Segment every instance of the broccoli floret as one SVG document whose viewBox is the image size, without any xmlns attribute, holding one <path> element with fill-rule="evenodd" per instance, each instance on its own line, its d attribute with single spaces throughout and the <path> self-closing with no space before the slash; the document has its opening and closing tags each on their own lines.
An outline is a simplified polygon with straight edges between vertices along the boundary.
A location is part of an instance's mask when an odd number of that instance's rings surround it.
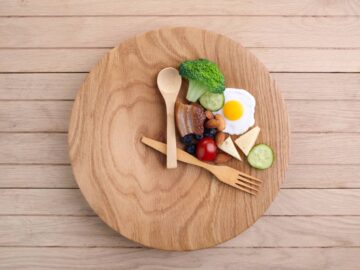
<svg viewBox="0 0 360 270">
<path fill-rule="evenodd" d="M 189 80 L 189 86 L 187 94 L 186 99 L 192 102 L 196 102 L 204 93 L 208 91 L 214 93 L 222 93 L 225 88 L 224 76 L 223 75 L 216 64 L 206 59 L 199 59 L 195 60 L 184 61 L 180 66 L 179 69 L 179 74 L 183 77 Z"/>
</svg>

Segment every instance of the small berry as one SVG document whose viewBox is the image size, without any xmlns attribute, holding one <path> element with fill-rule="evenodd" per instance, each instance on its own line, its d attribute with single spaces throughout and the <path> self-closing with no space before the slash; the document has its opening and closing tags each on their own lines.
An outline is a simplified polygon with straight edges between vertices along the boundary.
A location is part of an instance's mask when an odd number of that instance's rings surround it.
<svg viewBox="0 0 360 270">
<path fill-rule="evenodd" d="M 195 134 L 195 139 L 198 141 L 202 139 L 204 137 L 203 134 L 198 135 L 200 134 Z"/>
<path fill-rule="evenodd" d="M 196 145 L 193 144 L 191 145 L 186 146 L 185 151 L 192 155 L 195 155 L 196 153 Z"/>
<path fill-rule="evenodd" d="M 188 146 L 193 144 L 197 142 L 194 141 L 194 135 L 192 134 L 188 134 L 184 136 L 181 139 L 181 141 L 183 144 Z"/>
<path fill-rule="evenodd" d="M 215 128 L 210 128 L 209 131 L 210 134 L 215 136 L 217 132 L 217 129 Z"/>
<path fill-rule="evenodd" d="M 214 138 L 216 134 L 217 130 L 216 128 L 206 128 L 204 133 L 204 137 Z"/>
</svg>

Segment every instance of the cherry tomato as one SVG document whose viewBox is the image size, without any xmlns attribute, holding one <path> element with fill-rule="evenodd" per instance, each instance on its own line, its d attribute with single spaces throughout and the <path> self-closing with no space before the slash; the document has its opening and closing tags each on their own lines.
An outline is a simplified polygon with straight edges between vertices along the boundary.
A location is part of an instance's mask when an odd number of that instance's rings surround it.
<svg viewBox="0 0 360 270">
<path fill-rule="evenodd" d="M 202 139 L 197 143 L 196 151 L 196 155 L 198 159 L 205 161 L 213 161 L 215 158 L 217 154 L 217 147 L 214 140 L 211 138 L 206 137 Z"/>
</svg>

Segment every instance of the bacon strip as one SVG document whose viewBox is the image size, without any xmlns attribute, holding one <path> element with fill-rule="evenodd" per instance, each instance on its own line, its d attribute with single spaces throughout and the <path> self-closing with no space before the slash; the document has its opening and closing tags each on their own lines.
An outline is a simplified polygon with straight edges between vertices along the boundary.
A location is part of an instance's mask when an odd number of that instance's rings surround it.
<svg viewBox="0 0 360 270">
<path fill-rule="evenodd" d="M 175 111 L 175 119 L 177 127 L 179 132 L 182 137 L 188 134 L 196 134 L 200 135 L 204 133 L 204 122 L 206 118 L 205 111 L 201 106 L 197 105 L 189 105 L 178 102 L 176 102 Z"/>
</svg>

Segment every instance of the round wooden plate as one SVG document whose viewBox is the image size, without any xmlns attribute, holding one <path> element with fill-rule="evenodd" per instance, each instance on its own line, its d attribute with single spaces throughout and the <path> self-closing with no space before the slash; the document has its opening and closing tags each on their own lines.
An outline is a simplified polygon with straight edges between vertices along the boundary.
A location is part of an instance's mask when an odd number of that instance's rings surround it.
<svg viewBox="0 0 360 270">
<path fill-rule="evenodd" d="M 127 238 L 149 247 L 168 250 L 194 250 L 213 246 L 232 238 L 251 226 L 267 209 L 278 192 L 288 163 L 289 141 L 288 117 L 285 105 L 280 93 L 265 67 L 246 49 L 227 37 L 203 30 L 191 28 L 166 28 L 139 35 L 122 43 L 105 55 L 91 71 L 78 93 L 74 104 L 70 123 L 69 134 L 70 157 L 76 181 L 89 204 L 104 222 Z M 156 85 L 156 76 L 161 69 L 168 66 L 177 67 L 185 59 L 207 58 L 217 63 L 224 74 L 227 87 L 245 88 L 256 97 L 256 124 L 262 128 L 258 141 L 269 144 L 276 154 L 276 160 L 270 169 L 263 171 L 251 169 L 247 162 L 231 161 L 228 165 L 265 180 L 257 196 L 251 196 L 217 181 L 210 173 L 193 166 L 179 163 L 177 169 L 169 170 L 165 167 L 166 161 L 165 156 L 139 142 L 142 135 L 165 142 L 166 124 L 164 102 Z M 186 92 L 187 84 L 184 80 L 181 95 Z"/>
</svg>

